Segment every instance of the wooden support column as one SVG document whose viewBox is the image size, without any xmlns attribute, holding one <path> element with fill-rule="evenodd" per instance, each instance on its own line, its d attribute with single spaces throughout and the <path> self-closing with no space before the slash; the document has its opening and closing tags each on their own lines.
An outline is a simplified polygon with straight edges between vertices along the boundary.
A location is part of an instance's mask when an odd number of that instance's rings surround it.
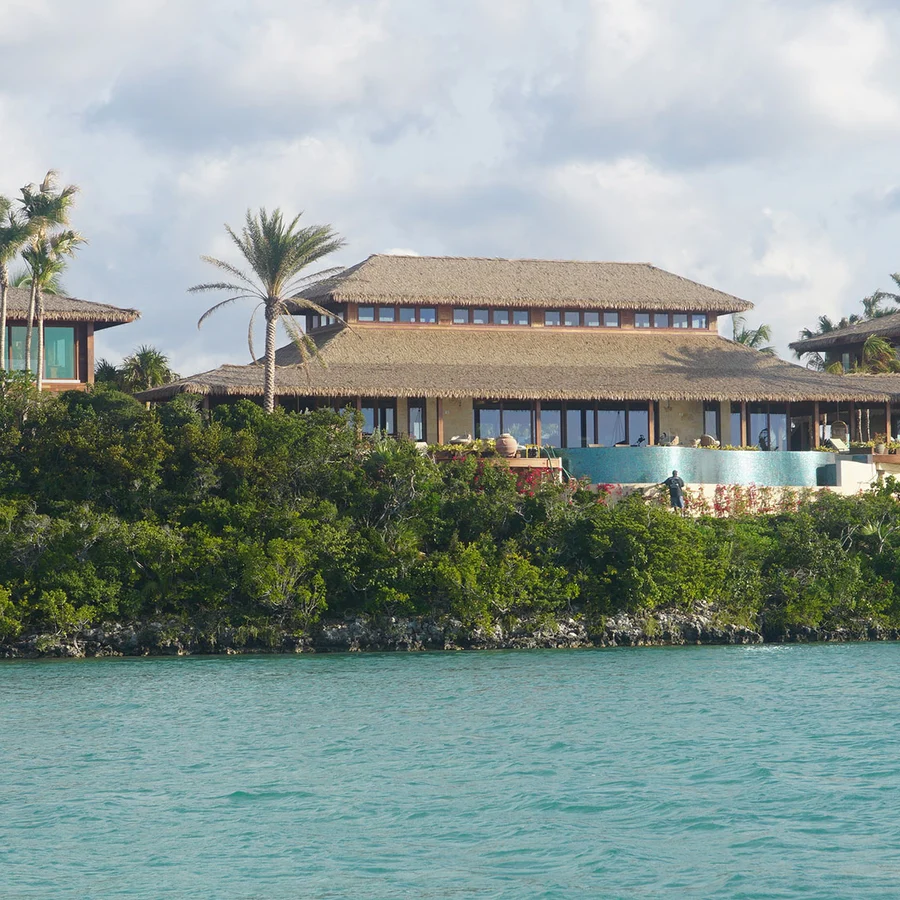
<svg viewBox="0 0 900 900">
<path fill-rule="evenodd" d="M 361 411 L 361 397 L 357 396 L 355 399 L 355 408 L 357 411 Z"/>
<path fill-rule="evenodd" d="M 852 443 L 856 438 L 856 425 L 855 421 L 856 415 L 855 402 L 851 401 L 849 404 L 849 416 L 850 420 L 849 425 L 849 439 Z"/>
<path fill-rule="evenodd" d="M 541 411 L 541 401 L 537 399 L 534 403 L 534 435 L 535 443 L 539 448 L 542 444 Z"/>
<path fill-rule="evenodd" d="M 812 439 L 812 445 L 814 449 L 820 449 L 820 408 L 819 401 L 814 401 L 813 406 L 813 419 L 812 424 L 813 428 Z"/>
<path fill-rule="evenodd" d="M 438 397 L 436 401 L 437 407 L 437 444 L 444 444 L 444 421 L 443 398 Z"/>
<path fill-rule="evenodd" d="M 741 401 L 741 425 L 740 434 L 741 446 L 748 446 L 748 424 L 747 405 L 746 401 Z"/>
<path fill-rule="evenodd" d="M 886 423 L 886 427 L 885 431 L 886 435 L 886 442 L 890 442 L 892 440 L 891 421 L 892 413 L 891 402 L 887 401 L 885 405 Z"/>
<path fill-rule="evenodd" d="M 654 446 L 656 441 L 655 428 L 655 404 L 652 400 L 648 402 L 648 429 L 647 442 L 649 446 Z"/>
</svg>

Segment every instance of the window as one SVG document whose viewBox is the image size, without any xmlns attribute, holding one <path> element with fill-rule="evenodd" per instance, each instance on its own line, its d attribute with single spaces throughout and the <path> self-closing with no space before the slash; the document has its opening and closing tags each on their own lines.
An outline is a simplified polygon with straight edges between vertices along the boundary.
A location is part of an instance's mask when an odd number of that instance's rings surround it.
<svg viewBox="0 0 900 900">
<path fill-rule="evenodd" d="M 749 424 L 748 444 L 759 446 L 762 450 L 788 450 L 787 439 L 787 420 L 785 406 L 781 404 L 756 403 L 748 404 Z"/>
<path fill-rule="evenodd" d="M 467 324 L 469 321 L 469 310 L 466 308 L 454 308 L 453 313 L 453 324 Z"/>
<path fill-rule="evenodd" d="M 358 311 L 358 321 L 363 322 L 375 322 L 375 306 L 359 306 Z"/>
<path fill-rule="evenodd" d="M 656 312 L 653 317 L 653 326 L 656 328 L 669 328 L 669 314 Z"/>
<path fill-rule="evenodd" d="M 513 324 L 517 326 L 526 326 L 530 324 L 530 313 L 526 310 L 513 310 Z"/>
<path fill-rule="evenodd" d="M 688 315 L 684 313 L 675 313 L 672 317 L 672 328 L 683 329 L 688 328 Z"/>
<path fill-rule="evenodd" d="M 492 311 L 493 324 L 498 325 L 508 325 L 510 322 L 510 315 L 508 310 L 503 310 L 497 309 Z"/>
<path fill-rule="evenodd" d="M 635 328 L 649 328 L 651 325 L 651 321 L 650 314 L 645 312 L 637 312 L 634 317 L 634 324 Z"/>
<path fill-rule="evenodd" d="M 472 311 L 471 320 L 472 324 L 481 325 L 487 325 L 489 321 L 489 311 L 486 309 L 473 309 Z"/>
<path fill-rule="evenodd" d="M 708 329 L 708 315 L 695 313 L 691 317 L 691 327 L 694 329 Z"/>
<path fill-rule="evenodd" d="M 436 309 L 433 307 L 423 307 L 419 309 L 419 322 L 425 324 L 432 324 L 436 323 L 437 316 L 436 315 Z"/>
<path fill-rule="evenodd" d="M 475 437 L 484 439 L 495 438 L 504 432 L 513 435 L 519 443 L 525 444 L 532 443 L 534 439 L 534 406 L 531 402 L 501 401 L 480 402 L 476 401 L 474 405 L 474 427 Z"/>
<path fill-rule="evenodd" d="M 567 404 L 565 419 L 566 428 L 565 441 L 565 447 L 570 448 L 585 447 L 595 442 L 595 410 L 591 407 L 571 405 Z"/>
<path fill-rule="evenodd" d="M 649 431 L 649 411 L 646 404 L 639 406 L 629 406 L 627 413 L 627 425 L 628 435 L 627 439 L 632 446 L 639 445 L 644 447 L 647 443 Z"/>
<path fill-rule="evenodd" d="M 402 323 L 411 323 L 416 321 L 416 311 L 414 307 L 399 307 L 399 321 Z"/>
<path fill-rule="evenodd" d="M 565 326 L 579 326 L 580 322 L 580 314 L 576 311 L 566 311 L 563 315 L 563 322 Z"/>
<path fill-rule="evenodd" d="M 9 350 L 11 361 L 11 370 L 22 371 L 26 369 L 25 354 L 25 348 L 26 326 L 11 326 L 9 330 Z M 35 375 L 37 371 L 37 341 L 35 332 L 32 340 L 30 369 Z"/>
<path fill-rule="evenodd" d="M 407 431 L 411 438 L 417 441 L 424 441 L 426 433 L 425 415 L 426 411 L 426 403 L 424 398 L 414 398 L 407 401 L 408 417 L 408 427 Z"/>
<path fill-rule="evenodd" d="M 372 434 L 376 429 L 388 434 L 396 434 L 396 401 L 392 399 L 372 399 L 366 398 L 362 400 L 360 410 L 363 417 L 363 433 Z"/>
<path fill-rule="evenodd" d="M 597 443 L 603 446 L 614 446 L 619 443 L 625 442 L 627 434 L 626 427 L 626 410 L 622 408 L 608 408 L 598 410 L 598 428 Z"/>
<path fill-rule="evenodd" d="M 307 327 L 309 331 L 317 330 L 320 326 L 320 315 L 317 314 L 307 315 L 307 320 L 308 324 Z"/>
<path fill-rule="evenodd" d="M 583 315 L 583 324 L 588 327 L 600 327 L 600 312 L 585 312 Z"/>
<path fill-rule="evenodd" d="M 545 326 L 559 326 L 561 323 L 561 315 L 560 311 L 545 311 L 544 318 L 544 322 Z"/>
<path fill-rule="evenodd" d="M 706 401 L 703 408 L 703 432 L 713 437 L 718 440 L 721 440 L 720 427 L 720 408 L 718 402 Z"/>
<path fill-rule="evenodd" d="M 604 327 L 619 328 L 619 312 L 603 312 L 603 323 Z"/>
<path fill-rule="evenodd" d="M 542 405 L 540 416 L 541 426 L 541 442 L 543 446 L 562 447 L 562 407 L 559 403 Z"/>
<path fill-rule="evenodd" d="M 378 318 L 379 322 L 393 322 L 395 319 L 395 308 L 392 306 L 379 306 L 378 311 Z"/>
<path fill-rule="evenodd" d="M 742 408 L 740 402 L 732 402 L 730 409 L 730 442 L 732 446 L 742 446 L 741 424 L 742 414 Z"/>
</svg>

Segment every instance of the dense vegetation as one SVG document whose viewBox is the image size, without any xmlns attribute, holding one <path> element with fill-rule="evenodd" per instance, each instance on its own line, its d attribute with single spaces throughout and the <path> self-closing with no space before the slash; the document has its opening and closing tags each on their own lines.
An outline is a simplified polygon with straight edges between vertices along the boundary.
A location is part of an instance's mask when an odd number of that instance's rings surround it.
<svg viewBox="0 0 900 900">
<path fill-rule="evenodd" d="M 802 502 L 796 512 L 683 519 L 661 506 L 632 497 L 611 506 L 602 495 L 570 485 L 518 483 L 508 470 L 472 458 L 437 464 L 404 441 L 360 437 L 351 413 L 267 414 L 247 400 L 216 409 L 206 421 L 186 397 L 153 411 L 114 389 L 38 397 L 25 376 L 11 375 L 0 381 L 0 641 L 37 631 L 64 636 L 93 623 L 155 620 L 189 623 L 212 632 L 227 626 L 262 635 L 311 629 L 320 617 L 359 613 L 453 617 L 471 626 L 511 617 L 581 612 L 597 619 L 615 612 L 714 600 L 731 621 L 775 627 L 793 624 L 834 624 L 865 617 L 892 623 L 900 619 L 900 510 L 892 486 L 854 499 L 825 494 Z"/>
</svg>

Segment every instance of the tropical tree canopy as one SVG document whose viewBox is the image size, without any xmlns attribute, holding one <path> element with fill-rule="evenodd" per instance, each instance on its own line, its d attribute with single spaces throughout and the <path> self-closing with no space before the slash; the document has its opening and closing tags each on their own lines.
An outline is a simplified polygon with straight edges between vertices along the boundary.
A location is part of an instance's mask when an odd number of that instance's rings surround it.
<svg viewBox="0 0 900 900">
<path fill-rule="evenodd" d="M 225 273 L 228 280 L 194 285 L 189 292 L 226 292 L 231 295 L 206 311 L 199 320 L 198 327 L 213 313 L 239 300 L 255 301 L 248 328 L 248 342 L 251 358 L 256 363 L 253 341 L 253 329 L 256 313 L 263 309 L 266 325 L 265 349 L 264 408 L 269 413 L 275 409 L 275 361 L 277 326 L 280 320 L 301 353 L 301 358 L 307 360 L 316 355 L 316 345 L 298 327 L 292 317 L 298 308 L 333 316 L 331 312 L 298 294 L 314 283 L 341 271 L 335 268 L 305 275 L 304 269 L 343 246 L 344 242 L 329 225 L 298 226 L 302 213 L 286 224 L 279 208 L 270 214 L 262 207 L 257 214 L 247 211 L 244 226 L 238 235 L 227 223 L 224 228 L 249 268 L 245 271 L 225 261 L 204 255 L 202 259 Z"/>
<path fill-rule="evenodd" d="M 736 314 L 733 318 L 734 331 L 733 340 L 738 343 L 765 354 L 774 356 L 776 352 L 774 346 L 768 343 L 772 338 L 770 325 L 762 324 L 755 329 L 747 327 L 745 317 Z"/>
<path fill-rule="evenodd" d="M 19 253 L 33 233 L 33 225 L 26 219 L 13 209 L 12 200 L 0 194 L 0 370 L 6 369 L 7 361 L 6 333 L 9 278 L 8 265 Z"/>
<path fill-rule="evenodd" d="M 179 375 L 172 370 L 167 356 L 157 349 L 148 345 L 142 345 L 123 360 L 121 366 L 117 366 L 105 359 L 100 359 L 96 362 L 94 377 L 95 383 L 111 385 L 126 392 L 134 393 L 162 385 L 178 379 Z"/>
</svg>

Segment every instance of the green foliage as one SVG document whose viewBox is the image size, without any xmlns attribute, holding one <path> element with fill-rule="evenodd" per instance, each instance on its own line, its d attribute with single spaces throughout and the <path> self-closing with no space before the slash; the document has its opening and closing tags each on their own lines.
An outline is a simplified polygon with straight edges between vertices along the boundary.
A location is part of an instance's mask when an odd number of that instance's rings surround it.
<svg viewBox="0 0 900 900">
<path fill-rule="evenodd" d="M 655 609 L 714 601 L 723 619 L 777 631 L 806 624 L 831 626 L 866 620 L 900 624 L 900 483 L 891 479 L 865 496 L 791 495 L 780 503 L 722 488 L 705 518 L 682 518 L 636 494 L 612 504 L 608 494 L 545 481 L 522 486 L 503 462 L 469 455 L 438 462 L 407 441 L 360 436 L 355 412 L 266 413 L 255 403 L 240 400 L 204 414 L 189 396 L 153 411 L 112 388 L 39 396 L 27 375 L 0 373 L 0 641 L 32 633 L 76 640 L 83 629 L 111 622 L 184 623 L 212 636 L 224 629 L 258 647 L 277 647 L 284 633 L 309 633 L 324 615 L 426 615 L 484 627 L 579 612 L 593 623 L 623 610 L 640 614 L 654 628 Z"/>
</svg>

